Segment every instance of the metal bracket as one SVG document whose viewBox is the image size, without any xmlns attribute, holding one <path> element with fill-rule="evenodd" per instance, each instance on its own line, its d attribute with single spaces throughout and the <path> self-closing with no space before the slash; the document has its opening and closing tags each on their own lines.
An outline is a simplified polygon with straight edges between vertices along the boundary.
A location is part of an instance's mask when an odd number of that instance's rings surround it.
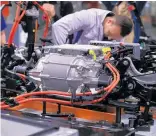
<svg viewBox="0 0 156 136">
<path fill-rule="evenodd" d="M 109 47 L 116 49 L 119 47 L 123 47 L 122 46 L 128 49 L 133 49 L 133 57 L 139 60 L 140 60 L 140 44 L 138 43 L 124 43 L 118 42 L 114 41 L 116 42 L 112 41 L 111 42 L 109 41 L 90 41 L 90 45 L 102 46 Z"/>
</svg>

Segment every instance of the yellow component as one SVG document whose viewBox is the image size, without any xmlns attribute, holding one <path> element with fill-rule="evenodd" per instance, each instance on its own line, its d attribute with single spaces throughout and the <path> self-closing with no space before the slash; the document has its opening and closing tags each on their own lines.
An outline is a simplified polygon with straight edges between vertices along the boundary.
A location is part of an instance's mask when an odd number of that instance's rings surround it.
<svg viewBox="0 0 156 136">
<path fill-rule="evenodd" d="M 111 48 L 109 47 L 106 47 L 102 48 L 103 55 L 106 54 L 106 53 L 111 51 Z"/>
<path fill-rule="evenodd" d="M 35 32 L 35 29 L 33 29 L 33 32 Z"/>
<path fill-rule="evenodd" d="M 96 60 L 96 52 L 95 54 L 94 50 L 89 50 L 89 54 L 93 56 L 93 60 Z"/>
</svg>

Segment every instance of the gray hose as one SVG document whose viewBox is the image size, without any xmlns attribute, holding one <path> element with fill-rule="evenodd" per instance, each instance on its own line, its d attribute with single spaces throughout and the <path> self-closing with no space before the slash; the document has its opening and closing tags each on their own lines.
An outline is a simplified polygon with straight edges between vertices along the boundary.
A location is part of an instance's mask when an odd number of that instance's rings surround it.
<svg viewBox="0 0 156 136">
<path fill-rule="evenodd" d="M 155 85 L 156 83 L 156 73 L 151 74 L 153 73 L 147 75 L 147 73 L 140 73 L 135 67 L 131 59 L 132 58 L 126 57 L 125 57 L 128 61 L 129 59 L 130 65 L 127 71 L 127 72 L 129 76 L 133 76 L 131 77 L 136 80 L 138 82 L 142 84 L 144 84 Z"/>
</svg>

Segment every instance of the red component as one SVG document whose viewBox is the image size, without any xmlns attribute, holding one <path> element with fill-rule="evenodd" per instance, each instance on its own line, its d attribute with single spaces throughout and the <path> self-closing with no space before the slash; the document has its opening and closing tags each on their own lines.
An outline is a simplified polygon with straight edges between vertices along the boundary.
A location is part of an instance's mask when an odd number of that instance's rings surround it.
<svg viewBox="0 0 156 136">
<path fill-rule="evenodd" d="M 21 9 L 21 7 L 19 5 L 24 3 L 22 2 L 24 1 L 22 1 L 18 2 L 18 3 L 16 12 L 15 21 L 12 27 L 8 40 L 8 47 L 10 47 L 12 45 L 13 39 L 15 35 L 16 31 L 20 21 L 21 21 L 22 18 L 25 14 L 26 10 L 24 8 L 23 12 Z M 34 4 L 38 6 L 40 10 L 44 12 L 44 18 L 43 19 L 45 20 L 46 24 L 43 35 L 44 39 L 47 35 L 48 33 L 48 30 L 49 18 L 47 13 L 40 4 L 37 3 L 39 2 L 33 1 Z M 21 10 L 22 12 L 21 14 L 20 16 L 20 12 Z"/>
<path fill-rule="evenodd" d="M 128 8 L 129 11 L 131 11 L 135 10 L 135 7 L 133 5 L 129 5 Z"/>
<path fill-rule="evenodd" d="M 123 44 L 121 41 L 120 46 L 124 46 L 124 42 Z"/>
<path fill-rule="evenodd" d="M 45 21 L 47 17 L 45 16 L 47 15 L 43 15 L 42 17 L 42 21 L 43 19 Z"/>
</svg>

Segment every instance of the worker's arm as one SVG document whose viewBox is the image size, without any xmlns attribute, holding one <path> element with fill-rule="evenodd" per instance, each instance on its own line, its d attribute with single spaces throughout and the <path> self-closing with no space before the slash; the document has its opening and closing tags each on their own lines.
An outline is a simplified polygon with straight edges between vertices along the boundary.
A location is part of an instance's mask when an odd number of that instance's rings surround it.
<svg viewBox="0 0 156 136">
<path fill-rule="evenodd" d="M 53 4 L 48 3 L 44 3 L 42 7 L 43 7 L 46 12 L 47 12 L 49 16 L 49 20 L 50 19 L 55 16 L 55 8 Z"/>
<path fill-rule="evenodd" d="M 85 30 L 83 29 L 87 27 L 87 26 L 91 24 L 92 13 L 87 10 L 81 10 L 83 11 L 72 13 L 74 14 L 70 14 L 62 18 L 52 25 L 52 38 L 54 45 L 58 45 L 65 44 L 67 40 L 68 36 L 69 35 L 73 34 L 73 33 L 78 31 L 81 30 Z"/>
<path fill-rule="evenodd" d="M 38 1 L 38 2 L 43 8 L 47 13 L 49 17 L 49 23 L 50 23 L 52 19 L 55 15 L 55 4 L 57 4 L 57 2 L 55 1 Z M 45 16 L 42 11 L 40 12 L 39 21 L 40 22 L 39 25 L 43 24 L 42 23 L 43 16 L 44 18 Z"/>
</svg>

